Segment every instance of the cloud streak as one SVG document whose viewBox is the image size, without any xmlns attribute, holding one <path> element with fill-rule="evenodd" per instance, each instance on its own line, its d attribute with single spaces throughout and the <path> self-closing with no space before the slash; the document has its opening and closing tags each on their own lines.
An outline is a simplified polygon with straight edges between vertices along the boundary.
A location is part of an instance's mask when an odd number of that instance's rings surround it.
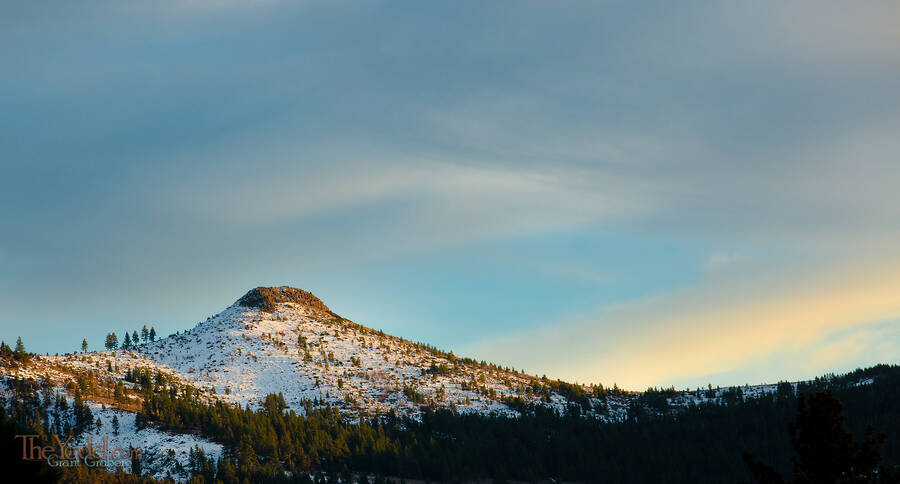
<svg viewBox="0 0 900 484">
<path fill-rule="evenodd" d="M 592 314 L 469 348 L 476 354 L 502 355 L 504 361 L 517 366 L 534 365 L 560 377 L 590 382 L 615 383 L 635 389 L 664 385 L 734 384 L 736 375 L 755 379 L 752 384 L 780 378 L 809 378 L 828 369 L 838 369 L 855 363 L 871 340 L 859 338 L 870 326 L 884 326 L 896 334 L 900 307 L 900 260 L 837 263 L 827 268 L 792 265 L 788 269 L 759 271 L 755 274 L 711 278 L 693 287 L 602 308 Z M 765 364 L 767 359 L 790 363 L 775 369 Z M 878 351 L 881 358 L 891 358 L 891 352 Z"/>
</svg>

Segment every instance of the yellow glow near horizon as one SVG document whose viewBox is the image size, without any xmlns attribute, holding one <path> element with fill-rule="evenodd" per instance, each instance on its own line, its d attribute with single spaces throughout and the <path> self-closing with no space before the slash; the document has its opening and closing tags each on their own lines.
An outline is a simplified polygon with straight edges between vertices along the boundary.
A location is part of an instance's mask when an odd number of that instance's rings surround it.
<svg viewBox="0 0 900 484">
<path fill-rule="evenodd" d="M 820 279 L 795 281 L 792 287 L 776 285 L 744 300 L 739 294 L 736 299 L 716 301 L 705 307 L 693 308 L 679 308 L 675 313 L 660 312 L 645 328 L 649 330 L 633 334 L 623 346 L 628 349 L 614 352 L 600 361 L 622 360 L 634 362 L 615 375 L 620 381 L 636 384 L 668 381 L 735 369 L 748 360 L 815 341 L 832 332 L 887 319 L 900 315 L 900 263 L 887 266 L 845 270 L 823 275 Z"/>
<path fill-rule="evenodd" d="M 538 366 L 554 377 L 585 382 L 616 383 L 623 388 L 636 389 L 700 379 L 708 375 L 732 372 L 751 373 L 766 365 L 768 358 L 790 357 L 792 368 L 780 368 L 777 376 L 762 375 L 764 379 L 796 377 L 800 373 L 821 374 L 830 365 L 867 350 L 859 335 L 826 342 L 827 337 L 838 332 L 856 330 L 900 316 L 900 263 L 883 263 L 846 265 L 830 270 L 811 270 L 789 276 L 782 272 L 748 280 L 716 281 L 685 291 L 659 296 L 604 310 L 573 323 L 558 325 L 511 337 L 502 342 L 500 353 L 511 362 L 520 354 L 538 355 Z M 759 383 L 764 381 L 734 381 L 730 384 Z"/>
</svg>

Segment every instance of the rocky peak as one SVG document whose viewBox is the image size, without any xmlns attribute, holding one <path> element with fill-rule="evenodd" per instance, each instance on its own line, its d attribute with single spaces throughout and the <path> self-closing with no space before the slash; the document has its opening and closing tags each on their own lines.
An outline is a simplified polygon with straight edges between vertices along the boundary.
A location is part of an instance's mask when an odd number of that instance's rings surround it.
<svg viewBox="0 0 900 484">
<path fill-rule="evenodd" d="M 294 303 L 305 306 L 314 310 L 330 313 L 329 309 L 321 300 L 311 293 L 297 288 L 287 286 L 271 287 L 264 287 L 260 286 L 250 290 L 242 297 L 237 302 L 239 305 L 252 308 L 257 308 L 263 311 L 270 312 L 275 311 L 279 303 Z"/>
</svg>

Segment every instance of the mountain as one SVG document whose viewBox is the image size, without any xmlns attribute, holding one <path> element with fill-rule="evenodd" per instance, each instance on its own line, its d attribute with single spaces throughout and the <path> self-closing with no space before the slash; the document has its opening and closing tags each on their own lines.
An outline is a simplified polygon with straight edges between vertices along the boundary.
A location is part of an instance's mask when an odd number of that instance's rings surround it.
<svg viewBox="0 0 900 484">
<path fill-rule="evenodd" d="M 563 382 L 456 355 L 378 331 L 341 317 L 311 292 L 282 285 L 278 287 L 254 287 L 221 312 L 187 330 L 155 341 L 115 350 L 37 357 L 29 367 L 15 370 L 19 376 L 39 379 L 48 375 L 55 381 L 66 382 L 76 373 L 90 372 L 97 379 L 123 383 L 125 392 L 136 386 L 128 374 L 137 371 L 158 372 L 173 380 L 197 389 L 199 398 L 260 409 L 268 394 L 282 394 L 288 407 L 302 414 L 308 401 L 316 407 L 337 407 L 344 415 L 362 417 L 393 413 L 403 416 L 415 416 L 427 408 L 448 408 L 460 413 L 516 417 L 523 405 L 537 405 L 561 414 L 573 411 L 606 422 L 624 421 L 633 402 L 640 400 L 651 408 L 677 409 L 730 397 L 729 389 L 721 388 L 693 392 L 669 390 L 642 393 Z M 750 397 L 776 392 L 775 384 L 740 387 L 741 396 Z"/>
<path fill-rule="evenodd" d="M 79 446 L 108 439 L 110 446 L 130 447 L 134 445 L 153 450 L 144 465 L 144 472 L 155 477 L 184 480 L 195 449 L 201 449 L 208 458 L 217 459 L 225 452 L 222 444 L 190 433 L 173 432 L 139 424 L 134 413 L 142 408 L 144 383 L 152 382 L 188 392 L 206 405 L 220 402 L 240 408 L 261 409 L 270 394 L 281 394 L 286 408 L 302 416 L 316 409 L 336 409 L 349 421 L 389 414 L 420 419 L 422 412 L 445 408 L 461 415 L 516 417 L 524 405 L 532 404 L 562 414 L 577 406 L 578 411 L 604 422 L 623 420 L 632 394 L 550 380 L 445 352 L 362 326 L 339 316 L 313 294 L 295 287 L 254 287 L 226 309 L 189 329 L 160 339 L 113 350 L 48 356 L 32 355 L 25 364 L 0 356 L 0 377 L 7 383 L 0 393 L 8 402 L 27 401 L 52 422 L 50 433 L 65 435 L 75 428 Z M 84 400 L 86 418 L 78 418 L 79 398 Z M 114 418 L 120 430 L 110 436 Z M 56 392 L 56 407 L 47 396 Z M 69 403 L 60 408 L 59 398 Z"/>
<path fill-rule="evenodd" d="M 749 478 L 739 457 L 745 450 L 767 459 L 781 472 L 790 469 L 790 449 L 784 431 L 803 395 L 833 389 L 847 406 L 848 424 L 857 436 L 869 423 L 890 431 L 885 453 L 890 463 L 900 462 L 900 394 L 900 367 L 885 365 L 805 382 L 677 391 L 673 388 L 635 392 L 563 382 L 459 356 L 377 331 L 341 317 L 309 291 L 284 286 L 253 288 L 219 313 L 185 331 L 164 338 L 113 350 L 42 357 L 0 345 L 0 422 L 6 418 L 51 442 L 50 435 L 72 436 L 74 446 L 107 440 L 110 448 L 141 448 L 147 452 L 130 471 L 155 479 L 214 483 L 213 475 L 224 482 L 305 482 L 324 473 L 356 471 L 407 478 L 438 480 L 498 478 L 531 481 L 551 478 L 585 482 L 735 482 Z M 77 475 L 76 483 L 103 480 L 105 474 Z M 103 464 L 111 472 L 124 465 L 121 459 Z"/>
<path fill-rule="evenodd" d="M 153 342 L 136 345 L 130 349 L 48 357 L 48 361 L 85 370 L 90 369 L 103 378 L 123 379 L 129 370 L 147 368 L 170 375 L 201 390 L 206 397 L 257 409 L 269 393 L 282 393 L 289 408 L 302 412 L 306 400 L 337 407 L 347 415 L 371 415 L 393 412 L 403 415 L 418 414 L 423 406 L 453 408 L 462 413 L 517 415 L 509 401 L 540 404 L 563 412 L 573 400 L 579 401 L 587 411 L 603 419 L 622 419 L 626 407 L 619 400 L 609 405 L 599 388 L 567 384 L 464 358 L 362 326 L 339 316 L 314 295 L 304 290 L 282 286 L 253 288 L 226 309 L 189 330 Z M 109 373 L 107 359 L 118 369 Z"/>
</svg>

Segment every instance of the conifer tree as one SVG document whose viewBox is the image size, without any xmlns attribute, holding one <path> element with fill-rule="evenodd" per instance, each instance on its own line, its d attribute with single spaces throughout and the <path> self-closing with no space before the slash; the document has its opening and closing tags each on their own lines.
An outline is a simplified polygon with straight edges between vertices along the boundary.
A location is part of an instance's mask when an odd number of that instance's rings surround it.
<svg viewBox="0 0 900 484">
<path fill-rule="evenodd" d="M 143 325 L 143 326 L 141 330 L 141 341 L 145 343 L 149 341 L 149 330 L 146 325 Z"/>
<path fill-rule="evenodd" d="M 118 338 L 115 333 L 109 333 L 106 337 L 105 346 L 107 350 L 115 350 L 118 346 Z"/>
<path fill-rule="evenodd" d="M 85 338 L 83 340 L 81 344 L 81 348 L 83 353 L 86 353 L 88 348 L 88 344 Z"/>
<path fill-rule="evenodd" d="M 142 473 L 142 463 L 138 453 L 135 453 L 133 447 L 129 446 L 129 455 L 132 455 L 131 462 L 131 474 L 135 476 L 140 476 Z"/>
<path fill-rule="evenodd" d="M 20 336 L 19 338 L 18 336 L 15 348 L 13 354 L 14 359 L 21 361 L 25 361 L 27 354 L 25 347 Z"/>
<path fill-rule="evenodd" d="M 75 425 L 74 429 L 76 434 L 79 434 L 90 427 L 93 422 L 92 413 L 88 405 L 84 402 L 80 386 L 76 386 L 74 394 L 74 402 L 73 411 L 75 419 Z"/>
<path fill-rule="evenodd" d="M 137 331 L 135 329 L 132 334 L 132 342 L 133 346 L 137 346 L 139 343 L 139 335 Z"/>
<path fill-rule="evenodd" d="M 124 341 L 122 347 L 123 349 L 127 349 L 131 347 L 131 338 L 128 332 L 127 331 L 125 332 Z"/>
<path fill-rule="evenodd" d="M 156 333 L 155 328 L 151 327 L 149 335 L 149 338 L 151 342 L 155 341 L 156 335 Z"/>
<path fill-rule="evenodd" d="M 885 441 L 884 433 L 876 436 L 869 425 L 861 443 L 854 443 L 852 434 L 845 428 L 843 403 L 829 390 L 816 394 L 808 400 L 802 393 L 798 397 L 796 422 L 789 426 L 792 444 L 795 451 L 793 481 L 787 481 L 799 484 L 812 483 L 895 482 L 889 470 L 881 467 L 882 451 Z M 773 468 L 757 460 L 750 453 L 744 453 L 744 462 L 759 483 L 785 483 L 783 477 Z"/>
</svg>

